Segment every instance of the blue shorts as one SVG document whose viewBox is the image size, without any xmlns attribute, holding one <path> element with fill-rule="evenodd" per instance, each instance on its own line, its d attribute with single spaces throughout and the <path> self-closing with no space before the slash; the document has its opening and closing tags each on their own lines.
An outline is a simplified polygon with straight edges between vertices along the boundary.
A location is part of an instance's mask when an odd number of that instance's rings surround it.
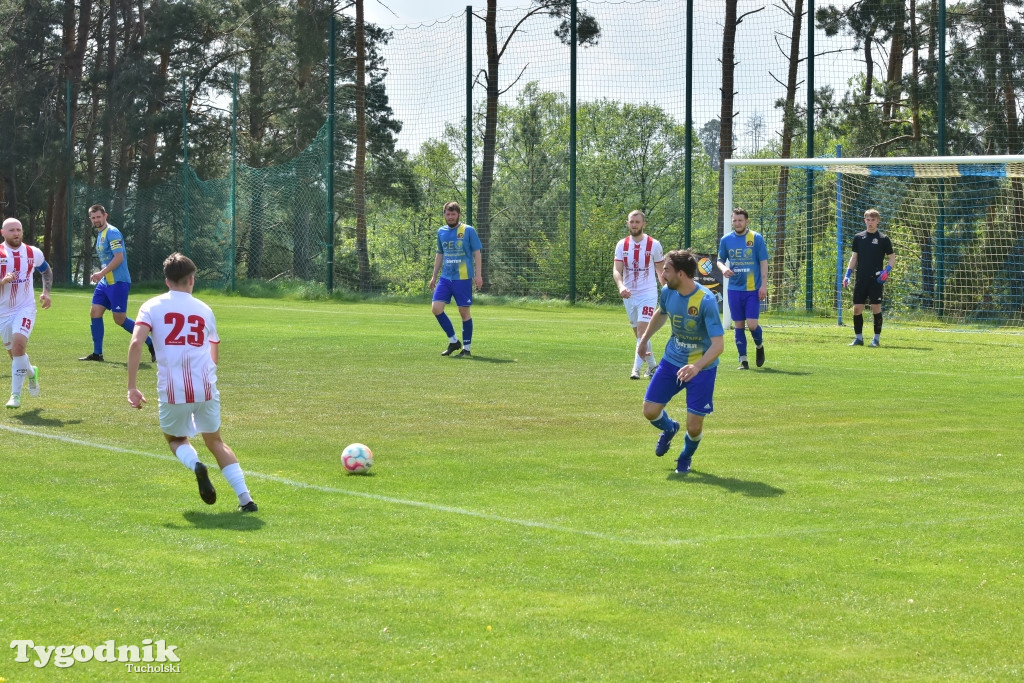
<svg viewBox="0 0 1024 683">
<path fill-rule="evenodd" d="M 644 401 L 665 405 L 680 391 L 686 390 L 687 412 L 703 417 L 713 412 L 713 397 L 717 366 L 706 368 L 698 373 L 694 378 L 684 383 L 680 383 L 677 374 L 681 367 L 662 359 L 648 386 Z"/>
<path fill-rule="evenodd" d="M 98 304 L 116 313 L 127 313 L 127 305 L 130 288 L 130 283 L 126 282 L 121 282 L 107 283 L 101 280 L 96 286 L 92 300 L 92 304 Z"/>
<path fill-rule="evenodd" d="M 760 304 L 757 291 L 731 290 L 728 290 L 728 299 L 731 318 L 735 321 L 749 319 L 758 320 L 760 311 Z"/>
<path fill-rule="evenodd" d="M 434 301 L 442 301 L 449 304 L 453 296 L 458 307 L 469 307 L 472 303 L 472 284 L 471 280 L 450 280 L 446 278 L 440 278 L 435 288 L 432 299 Z"/>
</svg>

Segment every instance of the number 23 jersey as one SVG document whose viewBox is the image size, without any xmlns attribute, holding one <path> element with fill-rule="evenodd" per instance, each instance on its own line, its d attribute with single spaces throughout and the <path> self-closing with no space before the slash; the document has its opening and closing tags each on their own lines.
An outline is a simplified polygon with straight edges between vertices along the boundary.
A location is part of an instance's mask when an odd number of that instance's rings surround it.
<svg viewBox="0 0 1024 683">
<path fill-rule="evenodd" d="M 219 393 L 216 387 L 216 366 L 211 356 L 211 344 L 219 343 L 215 318 L 211 308 L 187 292 L 170 291 L 162 295 L 149 299 L 140 308 L 135 322 L 150 328 L 157 360 L 157 387 L 160 402 L 174 404 L 193 403 L 219 399 Z"/>
</svg>

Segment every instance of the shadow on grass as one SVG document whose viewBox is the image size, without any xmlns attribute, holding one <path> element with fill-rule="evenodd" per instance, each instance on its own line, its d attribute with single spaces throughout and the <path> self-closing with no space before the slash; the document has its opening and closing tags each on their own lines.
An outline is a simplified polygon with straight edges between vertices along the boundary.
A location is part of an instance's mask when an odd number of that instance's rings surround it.
<svg viewBox="0 0 1024 683">
<path fill-rule="evenodd" d="M 782 370 L 777 368 L 769 367 L 762 367 L 753 372 L 756 374 L 760 373 L 775 374 L 795 376 L 806 376 L 813 373 L 806 371 Z"/>
<path fill-rule="evenodd" d="M 89 365 L 113 367 L 120 369 L 127 369 L 127 361 L 119 361 L 105 360 L 102 362 L 97 362 L 93 361 L 87 362 L 83 362 L 83 364 Z M 154 362 L 150 361 L 147 354 L 146 357 L 140 360 L 139 370 L 145 370 L 149 368 L 155 368 L 157 364 Z"/>
<path fill-rule="evenodd" d="M 518 362 L 514 359 L 493 358 L 484 356 L 473 355 L 469 357 L 457 357 L 461 361 L 466 361 L 481 362 L 497 364 L 505 364 Z"/>
<path fill-rule="evenodd" d="M 263 520 L 253 514 L 236 511 L 206 512 L 194 511 L 187 511 L 182 514 L 184 519 L 195 528 L 208 529 L 219 529 L 241 531 L 255 531 L 260 529 L 266 524 Z M 168 523 L 163 526 L 172 529 L 179 529 L 188 528 L 183 525 Z"/>
<path fill-rule="evenodd" d="M 73 424 L 81 424 L 83 420 L 64 420 L 42 417 L 40 407 L 30 410 L 14 414 L 11 417 L 24 425 L 31 426 L 60 427 Z"/>
<path fill-rule="evenodd" d="M 785 494 L 784 490 L 762 482 L 750 481 L 729 477 L 720 477 L 709 473 L 692 470 L 687 474 L 680 474 L 672 473 L 667 476 L 669 480 L 683 481 L 692 484 L 700 484 L 717 486 L 731 492 L 740 493 L 748 497 L 763 498 L 777 497 Z"/>
<path fill-rule="evenodd" d="M 884 339 L 882 344 L 879 348 L 880 351 L 885 349 L 907 351 L 930 352 L 934 351 L 934 347 L 929 347 L 909 346 L 901 344 L 892 344 L 884 343 Z"/>
</svg>

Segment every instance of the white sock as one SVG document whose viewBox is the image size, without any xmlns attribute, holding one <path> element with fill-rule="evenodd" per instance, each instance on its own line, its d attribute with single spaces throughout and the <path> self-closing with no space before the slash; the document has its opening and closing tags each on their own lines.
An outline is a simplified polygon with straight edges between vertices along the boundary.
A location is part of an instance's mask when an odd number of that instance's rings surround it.
<svg viewBox="0 0 1024 683">
<path fill-rule="evenodd" d="M 11 394 L 21 394 L 25 379 L 32 373 L 29 357 L 26 354 L 21 356 L 12 357 L 12 380 L 11 382 L 12 388 Z"/>
<path fill-rule="evenodd" d="M 238 497 L 239 505 L 245 505 L 252 501 L 246 485 L 241 467 L 238 463 L 233 463 L 223 468 L 221 472 Z"/>
<path fill-rule="evenodd" d="M 634 360 L 634 371 L 638 372 L 644 363 L 644 359 L 639 355 L 635 353 Z"/>
<path fill-rule="evenodd" d="M 470 351 L 471 342 L 468 342 L 463 344 L 463 348 L 467 351 Z"/>
<path fill-rule="evenodd" d="M 176 448 L 175 455 L 184 466 L 191 471 L 195 472 L 195 467 L 199 460 L 196 449 L 190 443 L 186 443 Z"/>
<path fill-rule="evenodd" d="M 456 343 L 458 340 L 456 336 L 455 335 L 451 335 L 450 337 L 449 335 L 449 343 Z"/>
</svg>

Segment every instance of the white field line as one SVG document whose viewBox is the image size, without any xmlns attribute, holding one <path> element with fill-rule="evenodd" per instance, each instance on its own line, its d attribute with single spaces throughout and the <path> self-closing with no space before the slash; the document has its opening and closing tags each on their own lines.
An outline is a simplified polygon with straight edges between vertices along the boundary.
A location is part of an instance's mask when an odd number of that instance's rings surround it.
<svg viewBox="0 0 1024 683">
<path fill-rule="evenodd" d="M 633 545 L 652 546 L 699 546 L 719 542 L 729 542 L 827 534 L 840 537 L 874 529 L 894 529 L 938 527 L 943 525 L 960 526 L 981 522 L 1017 520 L 1021 516 L 1010 514 L 965 516 L 945 519 L 881 522 L 836 528 L 832 527 L 803 527 L 758 534 L 720 534 L 683 539 L 669 538 L 648 539 L 604 533 L 525 519 L 511 518 L 462 508 L 307 483 L 286 478 L 247 470 L 245 476 L 299 488 L 333 494 L 342 494 L 391 504 L 418 508 L 512 525 Z M 174 456 L 156 454 L 51 434 L 0 424 L 0 429 L 22 435 L 53 440 L 112 452 L 136 455 L 178 463 Z"/>
<path fill-rule="evenodd" d="M 647 545 L 676 545 L 698 541 L 682 541 L 673 539 L 657 540 L 644 540 L 567 527 L 544 522 L 504 517 L 488 513 L 443 505 L 307 483 L 273 475 L 259 473 L 247 469 L 245 473 L 247 478 L 260 479 L 298 488 L 334 494 L 343 494 L 398 505 L 414 507 L 508 524 L 617 542 Z M 166 461 L 179 462 L 173 455 L 163 455 L 113 446 L 60 435 L 49 434 L 1 424 L 0 429 L 10 432 L 32 437 L 41 438 L 118 453 L 137 455 Z"/>
</svg>

